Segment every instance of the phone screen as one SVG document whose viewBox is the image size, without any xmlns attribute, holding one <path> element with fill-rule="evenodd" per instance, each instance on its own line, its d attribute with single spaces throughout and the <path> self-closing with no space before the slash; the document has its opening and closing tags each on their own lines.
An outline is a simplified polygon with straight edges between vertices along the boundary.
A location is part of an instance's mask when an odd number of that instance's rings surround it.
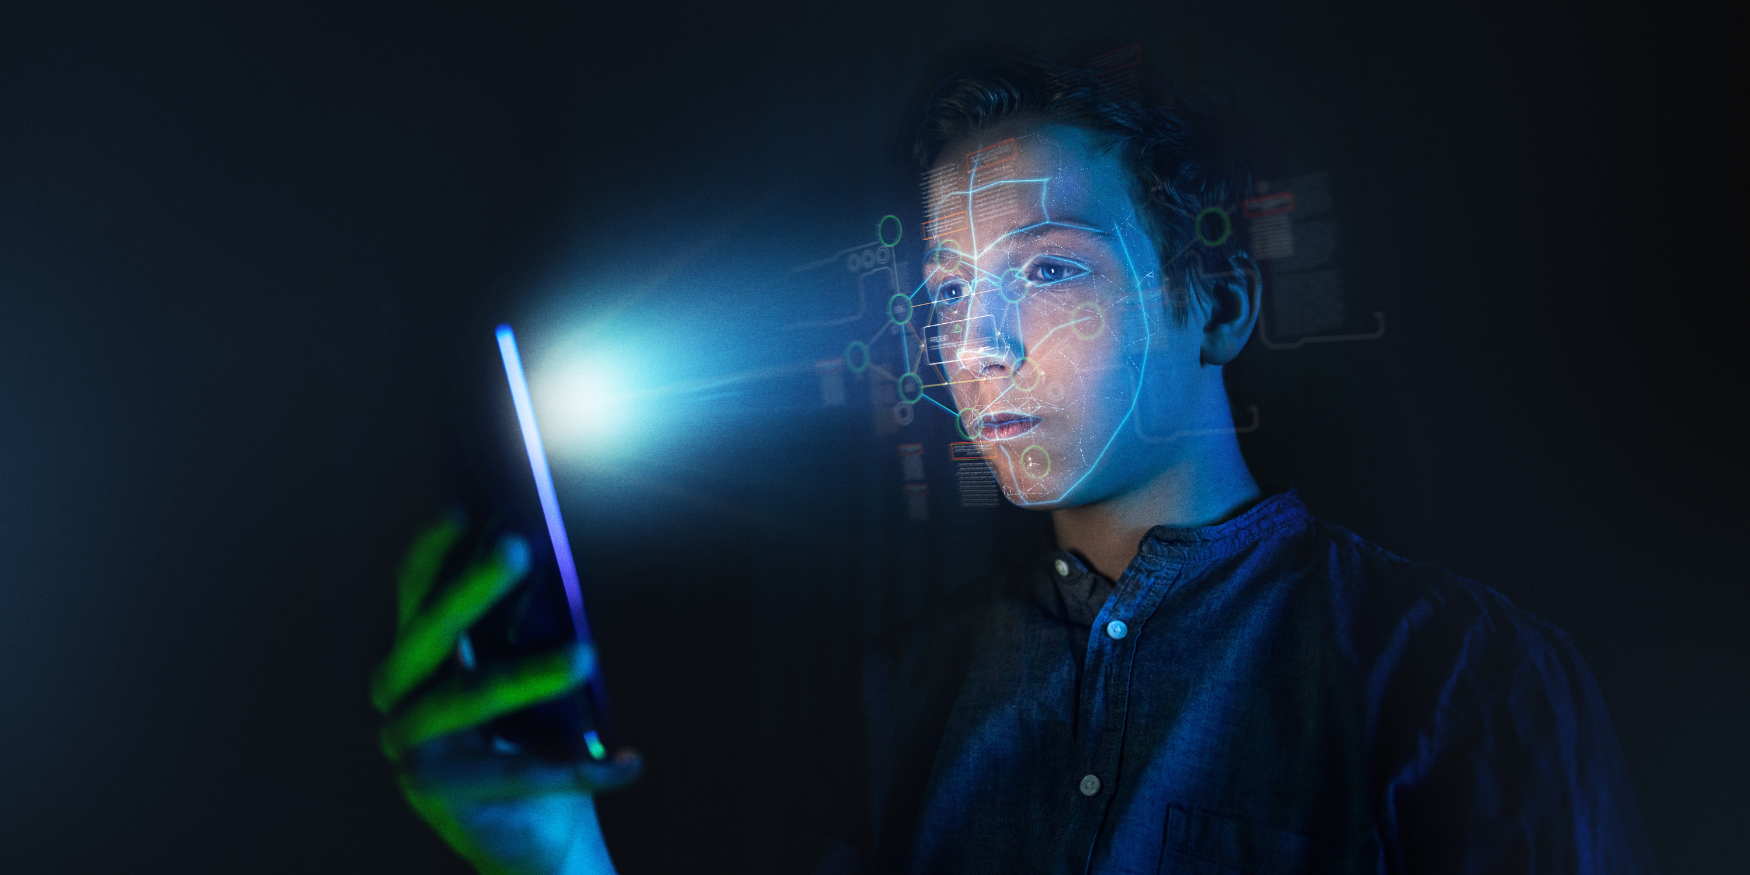
<svg viewBox="0 0 1750 875">
<path fill-rule="evenodd" d="M 526 579 L 471 627 L 458 644 L 455 671 L 486 672 L 534 654 L 548 652 L 574 642 L 592 643 L 580 579 L 559 505 L 514 332 L 504 324 L 495 331 L 496 357 L 490 369 L 498 375 L 477 385 L 475 403 L 484 402 L 484 410 L 470 426 L 464 453 L 473 478 L 468 488 L 472 551 L 458 551 L 447 568 L 451 574 L 484 557 L 506 533 L 517 532 L 530 545 L 531 565 Z M 613 736 L 599 662 L 582 687 L 570 694 L 500 717 L 487 726 L 495 742 L 557 760 L 606 759 Z"/>
</svg>

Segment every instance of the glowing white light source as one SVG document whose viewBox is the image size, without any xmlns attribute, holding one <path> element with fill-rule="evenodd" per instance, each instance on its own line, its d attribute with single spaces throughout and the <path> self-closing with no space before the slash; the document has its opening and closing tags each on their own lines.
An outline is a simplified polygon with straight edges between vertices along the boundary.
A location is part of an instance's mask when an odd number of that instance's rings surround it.
<svg viewBox="0 0 1750 875">
<path fill-rule="evenodd" d="M 630 400 L 619 372 L 608 359 L 597 358 L 556 362 L 537 376 L 534 392 L 546 428 L 556 449 L 562 451 L 583 443 L 596 449 L 623 437 L 627 426 Z"/>
</svg>

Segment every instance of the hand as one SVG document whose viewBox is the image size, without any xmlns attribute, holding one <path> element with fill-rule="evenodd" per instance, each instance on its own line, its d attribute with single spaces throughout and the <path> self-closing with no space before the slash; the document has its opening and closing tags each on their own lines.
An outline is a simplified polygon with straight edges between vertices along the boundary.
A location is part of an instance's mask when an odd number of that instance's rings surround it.
<svg viewBox="0 0 1750 875">
<path fill-rule="evenodd" d="M 386 756 L 396 765 L 400 784 L 410 803 L 454 849 L 487 875 L 547 875 L 613 872 L 593 808 L 593 793 L 625 785 L 635 779 L 641 763 L 635 753 L 621 750 L 609 761 L 555 762 L 524 753 L 484 730 L 491 720 L 539 702 L 566 695 L 586 681 L 594 665 L 594 652 L 586 645 L 574 645 L 504 666 L 464 672 L 432 685 L 426 682 L 455 652 L 464 633 L 527 574 L 529 545 L 515 534 L 503 537 L 490 557 L 464 570 L 458 579 L 433 595 L 438 571 L 465 529 L 458 520 L 448 520 L 422 534 L 410 549 L 398 578 L 398 621 L 394 647 L 372 676 L 372 702 L 388 717 L 379 737 Z"/>
</svg>

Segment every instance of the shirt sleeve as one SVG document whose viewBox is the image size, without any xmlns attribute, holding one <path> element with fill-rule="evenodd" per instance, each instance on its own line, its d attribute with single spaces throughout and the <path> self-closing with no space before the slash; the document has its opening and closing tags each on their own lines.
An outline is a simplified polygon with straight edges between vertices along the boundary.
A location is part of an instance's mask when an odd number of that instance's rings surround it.
<svg viewBox="0 0 1750 875">
<path fill-rule="evenodd" d="M 1388 785 L 1383 818 L 1392 828 L 1386 839 L 1386 872 L 1467 874 L 1476 873 L 1656 873 L 1617 738 L 1595 681 L 1566 634 L 1511 606 L 1490 590 L 1483 615 L 1460 636 L 1457 669 L 1444 685 L 1420 734 L 1418 749 Z"/>
</svg>

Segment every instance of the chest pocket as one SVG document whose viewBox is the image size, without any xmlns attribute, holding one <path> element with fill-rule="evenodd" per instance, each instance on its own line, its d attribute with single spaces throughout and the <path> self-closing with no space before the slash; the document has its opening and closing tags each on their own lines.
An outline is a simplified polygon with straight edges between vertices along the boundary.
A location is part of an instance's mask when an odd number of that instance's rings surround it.
<svg viewBox="0 0 1750 875">
<path fill-rule="evenodd" d="M 1175 805 L 1170 805 L 1158 873 L 1162 875 L 1300 875 L 1314 871 L 1314 847 L 1311 840 L 1301 835 L 1249 822 Z"/>
</svg>

